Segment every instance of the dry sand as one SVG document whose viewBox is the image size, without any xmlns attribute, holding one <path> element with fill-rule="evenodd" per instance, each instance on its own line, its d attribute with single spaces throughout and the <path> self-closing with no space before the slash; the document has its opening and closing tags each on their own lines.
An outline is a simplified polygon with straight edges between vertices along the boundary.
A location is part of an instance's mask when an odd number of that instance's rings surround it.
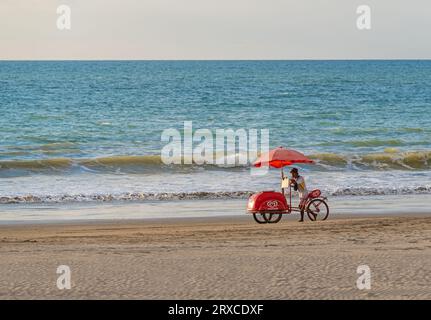
<svg viewBox="0 0 431 320">
<path fill-rule="evenodd" d="M 103 299 L 107 298 L 172 299 L 376 299 L 400 298 L 405 299 L 431 299 L 431 215 L 411 216 L 381 216 L 375 217 L 333 217 L 329 221 L 299 223 L 294 220 L 284 219 L 276 225 L 257 225 L 250 216 L 242 218 L 217 218 L 147 221 L 109 222 L 0 227 L 0 299 L 86 298 Z M 58 265 L 69 265 L 72 271 L 72 289 L 60 291 L 56 286 Z M 357 267 L 364 264 L 371 268 L 371 290 L 360 290 L 356 287 Z"/>
</svg>

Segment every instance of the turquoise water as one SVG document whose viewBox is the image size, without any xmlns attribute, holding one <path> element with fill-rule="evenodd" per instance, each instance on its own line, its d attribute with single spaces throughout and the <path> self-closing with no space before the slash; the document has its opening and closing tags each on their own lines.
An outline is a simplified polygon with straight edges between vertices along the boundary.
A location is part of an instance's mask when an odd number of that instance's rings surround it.
<svg viewBox="0 0 431 320">
<path fill-rule="evenodd" d="M 278 172 L 273 171 L 264 178 L 250 177 L 247 168 L 213 168 L 194 166 L 166 167 L 159 163 L 160 150 L 165 144 L 160 138 L 162 131 L 168 128 L 183 129 L 183 121 L 193 121 L 193 129 L 270 129 L 270 147 L 281 145 L 298 150 L 316 159 L 318 166 L 304 168 L 308 181 L 332 195 L 355 194 L 431 193 L 431 61 L 185 61 L 181 62 L 159 61 L 126 61 L 121 62 L 0 62 L 0 198 L 0 202 L 64 201 L 160 198 L 179 197 L 222 197 L 232 195 L 234 191 L 250 191 L 278 187 Z M 209 192 L 202 196 L 198 191 Z"/>
</svg>

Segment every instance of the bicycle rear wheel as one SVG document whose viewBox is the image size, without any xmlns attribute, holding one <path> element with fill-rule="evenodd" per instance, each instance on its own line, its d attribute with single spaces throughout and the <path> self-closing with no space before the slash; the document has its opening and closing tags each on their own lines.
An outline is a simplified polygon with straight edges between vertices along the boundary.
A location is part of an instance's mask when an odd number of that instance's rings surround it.
<svg viewBox="0 0 431 320">
<path fill-rule="evenodd" d="M 267 221 L 264 214 L 258 213 L 253 213 L 253 217 L 256 222 L 260 224 L 264 224 L 268 222 Z"/>
<path fill-rule="evenodd" d="M 268 224 L 269 223 L 277 223 L 281 220 L 282 216 L 282 214 L 280 213 L 266 213 L 265 212 L 264 217 Z"/>
</svg>

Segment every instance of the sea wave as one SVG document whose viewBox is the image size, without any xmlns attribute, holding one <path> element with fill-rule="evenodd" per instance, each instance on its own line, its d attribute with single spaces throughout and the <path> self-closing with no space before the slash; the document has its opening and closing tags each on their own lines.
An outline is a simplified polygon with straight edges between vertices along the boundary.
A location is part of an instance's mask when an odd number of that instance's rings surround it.
<svg viewBox="0 0 431 320">
<path fill-rule="evenodd" d="M 386 148 L 384 152 L 359 155 L 346 155 L 331 153 L 323 153 L 310 155 L 310 158 L 314 159 L 318 164 L 335 167 L 345 167 L 367 169 L 376 169 L 381 170 L 388 169 L 411 170 L 416 170 L 431 169 L 431 151 L 413 151 L 401 152 L 394 148 Z"/>
<path fill-rule="evenodd" d="M 0 196 L 0 204 L 14 204 L 69 203 L 94 202 L 102 203 L 105 202 L 128 202 L 151 201 L 167 201 L 190 200 L 214 200 L 218 199 L 222 200 L 233 199 L 246 199 L 256 191 L 220 191 L 216 192 L 191 192 L 169 193 L 140 193 L 94 194 L 73 194 L 51 195 L 27 195 L 5 196 Z M 414 187 L 386 188 L 367 188 L 363 187 L 341 188 L 330 191 L 328 190 L 323 190 L 323 195 L 328 197 L 351 196 L 368 196 L 391 195 L 431 194 L 431 186 L 418 186 Z"/>
<path fill-rule="evenodd" d="M 111 156 L 88 159 L 72 158 L 57 158 L 26 160 L 14 160 L 0 161 L 0 173 L 13 170 L 17 171 L 38 172 L 43 172 L 50 171 L 57 172 L 70 171 L 75 169 L 88 170 L 93 170 L 101 172 L 107 171 L 110 172 L 127 171 L 139 172 L 147 170 L 153 171 L 171 169 L 181 169 L 193 167 L 199 167 L 224 169 L 228 170 L 240 167 L 243 168 L 250 166 L 250 163 L 244 164 L 244 159 L 237 161 L 241 157 L 245 157 L 244 154 L 235 154 L 230 156 L 236 158 L 236 166 L 206 164 L 202 165 L 195 164 L 191 165 L 164 165 L 160 155 L 147 155 L 135 156 L 131 155 L 119 156 Z M 353 169 L 351 168 L 378 170 L 392 169 L 405 170 L 422 170 L 431 169 L 431 151 L 427 150 L 423 151 L 410 151 L 402 152 L 395 148 L 386 148 L 382 153 L 356 154 L 319 153 L 307 155 L 316 161 L 317 169 L 329 168 L 342 168 Z"/>
<path fill-rule="evenodd" d="M 149 201 L 172 200 L 194 200 L 217 199 L 244 199 L 250 196 L 254 192 L 250 191 L 238 191 L 234 192 L 192 192 L 170 193 L 134 193 L 104 194 L 78 194 L 48 195 L 30 195 L 8 196 L 0 196 L 0 204 L 33 203 L 57 203 L 80 202 L 102 202 L 125 201 Z"/>
</svg>

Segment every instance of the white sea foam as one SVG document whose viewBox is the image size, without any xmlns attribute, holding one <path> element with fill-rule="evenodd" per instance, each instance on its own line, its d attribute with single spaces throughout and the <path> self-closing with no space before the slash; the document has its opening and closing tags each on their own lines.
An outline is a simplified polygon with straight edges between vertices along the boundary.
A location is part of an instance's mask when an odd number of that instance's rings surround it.
<svg viewBox="0 0 431 320">
<path fill-rule="evenodd" d="M 253 192 L 265 190 L 280 190 L 280 170 L 270 170 L 266 176 L 252 176 L 248 170 L 208 170 L 202 168 L 191 173 L 169 171 L 145 174 L 105 173 L 101 174 L 87 171 L 83 171 L 77 174 L 38 174 L 16 177 L 4 177 L 0 179 L 0 203 L 36 203 L 136 201 L 160 200 L 203 199 L 216 199 L 245 198 Z M 330 197 L 351 196 L 398 195 L 409 194 L 426 194 L 431 193 L 431 171 L 414 171 L 392 170 L 375 171 L 367 170 L 345 170 L 319 171 L 305 166 L 300 171 L 305 178 L 309 189 L 321 189 L 325 195 Z"/>
</svg>

